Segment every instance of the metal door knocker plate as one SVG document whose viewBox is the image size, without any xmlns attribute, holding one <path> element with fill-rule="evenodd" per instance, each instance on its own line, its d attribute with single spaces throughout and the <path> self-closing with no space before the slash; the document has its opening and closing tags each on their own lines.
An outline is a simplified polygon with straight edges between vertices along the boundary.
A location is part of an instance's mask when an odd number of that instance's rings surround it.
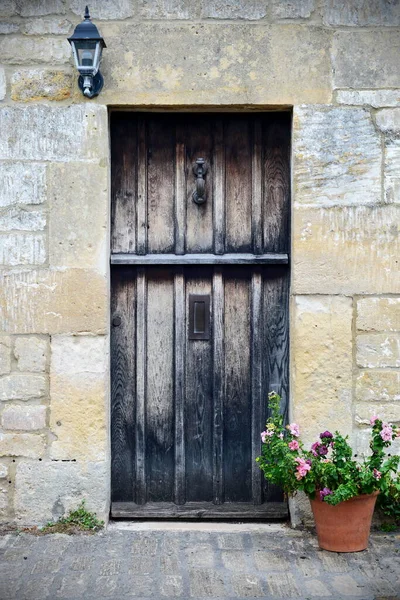
<svg viewBox="0 0 400 600">
<path fill-rule="evenodd" d="M 193 167 L 193 171 L 195 175 L 196 179 L 196 188 L 192 195 L 193 201 L 197 204 L 203 204 L 206 202 L 205 187 L 205 181 L 204 177 L 208 170 L 208 166 L 203 158 L 198 158 L 195 163 Z"/>
</svg>

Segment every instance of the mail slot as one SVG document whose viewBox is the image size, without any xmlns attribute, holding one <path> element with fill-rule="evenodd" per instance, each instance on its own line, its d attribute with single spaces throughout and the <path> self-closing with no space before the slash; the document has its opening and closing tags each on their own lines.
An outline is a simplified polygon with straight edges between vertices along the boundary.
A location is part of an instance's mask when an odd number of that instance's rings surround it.
<svg viewBox="0 0 400 600">
<path fill-rule="evenodd" d="M 189 339 L 196 340 L 210 340 L 210 295 L 189 295 Z"/>
</svg>

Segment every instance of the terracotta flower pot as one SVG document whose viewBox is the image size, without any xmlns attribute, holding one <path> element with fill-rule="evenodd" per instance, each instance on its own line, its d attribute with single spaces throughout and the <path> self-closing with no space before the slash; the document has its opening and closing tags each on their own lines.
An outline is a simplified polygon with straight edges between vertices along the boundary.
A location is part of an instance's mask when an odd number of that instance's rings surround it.
<svg viewBox="0 0 400 600">
<path fill-rule="evenodd" d="M 379 492 L 377 491 L 369 495 L 360 495 L 334 506 L 322 501 L 317 496 L 315 500 L 310 500 L 311 505 L 315 521 L 319 546 L 323 549 L 336 552 L 355 552 L 367 549 L 371 523 L 377 496 Z"/>
</svg>

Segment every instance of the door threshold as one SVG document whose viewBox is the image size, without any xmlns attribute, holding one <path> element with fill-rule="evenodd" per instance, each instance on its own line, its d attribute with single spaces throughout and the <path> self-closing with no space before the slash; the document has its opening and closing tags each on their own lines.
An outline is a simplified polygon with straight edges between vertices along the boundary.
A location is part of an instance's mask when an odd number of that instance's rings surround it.
<svg viewBox="0 0 400 600">
<path fill-rule="evenodd" d="M 145 531 L 169 531 L 173 532 L 188 531 L 226 533 L 259 532 L 268 534 L 280 534 L 291 531 L 289 526 L 285 523 L 253 522 L 242 522 L 198 521 L 183 521 L 159 520 L 155 521 L 149 520 L 110 520 L 107 526 L 107 530 L 114 531 Z"/>
</svg>

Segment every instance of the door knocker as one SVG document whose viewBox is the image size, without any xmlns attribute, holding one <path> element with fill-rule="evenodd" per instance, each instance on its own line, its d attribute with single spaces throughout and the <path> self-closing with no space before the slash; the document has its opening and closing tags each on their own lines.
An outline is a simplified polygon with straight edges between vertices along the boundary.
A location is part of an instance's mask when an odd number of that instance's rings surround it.
<svg viewBox="0 0 400 600">
<path fill-rule="evenodd" d="M 208 167 L 203 158 L 198 158 L 195 163 L 193 167 L 193 171 L 195 175 L 196 179 L 196 188 L 192 195 L 193 201 L 197 204 L 203 204 L 206 202 L 205 189 L 205 181 L 204 177 L 207 172 Z"/>
</svg>

